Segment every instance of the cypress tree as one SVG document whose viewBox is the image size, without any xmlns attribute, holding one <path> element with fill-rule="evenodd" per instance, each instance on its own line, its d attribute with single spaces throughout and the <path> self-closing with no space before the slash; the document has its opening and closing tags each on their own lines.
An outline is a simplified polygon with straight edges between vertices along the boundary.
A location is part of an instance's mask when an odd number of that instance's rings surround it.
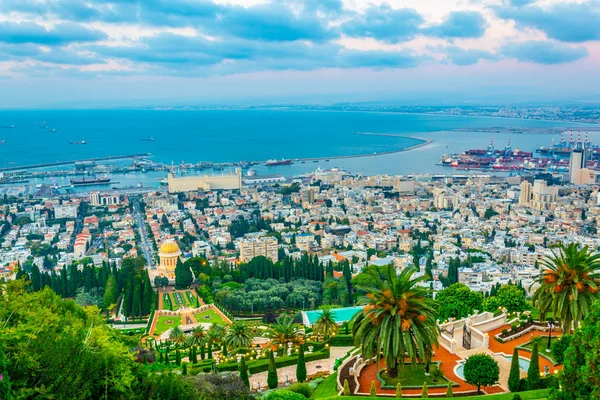
<svg viewBox="0 0 600 400">
<path fill-rule="evenodd" d="M 42 285 L 41 282 L 41 276 L 40 271 L 37 265 L 33 263 L 31 271 L 31 280 L 32 290 L 34 291 L 38 291 L 40 290 Z"/>
<path fill-rule="evenodd" d="M 175 360 L 176 365 L 181 365 L 181 356 L 179 348 L 177 348 L 176 351 L 176 362 Z"/>
<path fill-rule="evenodd" d="M 540 368 L 539 364 L 538 343 L 534 342 L 533 346 L 531 359 L 530 364 L 528 370 L 527 381 L 529 390 L 534 390 L 539 388 L 540 384 Z"/>
<path fill-rule="evenodd" d="M 249 388 L 250 386 L 248 371 L 247 366 L 245 360 L 245 356 L 242 356 L 241 359 L 239 369 L 240 373 L 240 377 L 245 386 Z"/>
<path fill-rule="evenodd" d="M 277 388 L 278 384 L 278 379 L 276 367 L 273 353 L 271 350 L 269 353 L 269 363 L 267 379 L 267 384 L 269 388 L 269 389 L 273 389 Z"/>
<path fill-rule="evenodd" d="M 375 381 L 372 381 L 370 389 L 370 397 L 377 397 L 377 395 Z"/>
<path fill-rule="evenodd" d="M 427 384 L 428 383 L 424 382 L 422 390 L 421 398 L 428 398 L 428 389 Z"/>
<path fill-rule="evenodd" d="M 192 355 L 190 359 L 190 362 L 193 364 L 197 364 L 197 351 L 196 346 L 192 346 Z"/>
<path fill-rule="evenodd" d="M 159 350 L 158 349 L 159 357 L 159 363 L 163 363 L 164 362 L 163 353 Z"/>
<path fill-rule="evenodd" d="M 518 392 L 520 385 L 520 368 L 519 364 L 518 351 L 515 346 L 513 353 L 509 375 L 508 383 L 508 387 L 511 392 Z"/>
<path fill-rule="evenodd" d="M 136 276 L 134 280 L 133 287 L 131 315 L 134 320 L 136 317 L 141 318 L 142 310 L 141 311 L 142 293 L 142 284 L 140 276 Z"/>
<path fill-rule="evenodd" d="M 205 346 L 203 343 L 200 347 L 200 354 L 201 360 L 204 360 L 206 356 L 205 351 Z"/>
<path fill-rule="evenodd" d="M 187 363 L 182 363 L 182 376 L 186 376 L 187 374 Z"/>
<path fill-rule="evenodd" d="M 169 364 L 169 347 L 167 347 L 165 351 L 165 363 L 168 364 Z"/>
<path fill-rule="evenodd" d="M 400 382 L 398 382 L 396 386 L 396 390 L 395 397 L 397 398 L 401 398 L 402 396 L 402 387 Z"/>
<path fill-rule="evenodd" d="M 346 379 L 344 379 L 343 390 L 343 395 L 345 396 L 349 396 L 351 395 L 349 387 L 348 380 Z"/>
<path fill-rule="evenodd" d="M 223 341 L 222 348 L 222 355 L 226 357 L 228 356 L 228 353 L 225 341 Z"/>
<path fill-rule="evenodd" d="M 448 383 L 446 394 L 446 397 L 453 397 L 453 391 L 452 384 L 453 383 L 449 382 Z"/>
<path fill-rule="evenodd" d="M 213 358 L 212 355 L 212 344 L 210 341 L 208 344 L 208 359 L 212 359 Z"/>
<path fill-rule="evenodd" d="M 305 360 L 304 350 L 302 345 L 300 345 L 299 353 L 297 361 L 296 375 L 297 381 L 301 383 L 305 381 L 307 376 L 307 372 Z"/>
</svg>

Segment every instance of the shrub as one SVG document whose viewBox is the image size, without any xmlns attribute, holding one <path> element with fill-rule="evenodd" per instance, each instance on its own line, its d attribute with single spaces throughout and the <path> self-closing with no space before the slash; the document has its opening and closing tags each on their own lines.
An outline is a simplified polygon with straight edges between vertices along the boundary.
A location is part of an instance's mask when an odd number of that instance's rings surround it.
<svg viewBox="0 0 600 400">
<path fill-rule="evenodd" d="M 344 379 L 343 390 L 343 395 L 345 396 L 349 396 L 351 395 L 349 387 L 348 380 L 346 379 Z"/>
<path fill-rule="evenodd" d="M 521 396 L 519 394 L 515 394 L 512 399 L 513 400 L 521 400 Z"/>
<path fill-rule="evenodd" d="M 243 383 L 248 387 L 250 387 L 248 371 L 246 364 L 245 358 L 246 357 L 242 356 L 240 361 L 240 365 L 239 369 L 240 377 Z"/>
<path fill-rule="evenodd" d="M 424 382 L 421 395 L 421 398 L 428 398 L 428 389 L 427 384 L 428 383 Z"/>
<path fill-rule="evenodd" d="M 301 344 L 299 351 L 298 360 L 297 358 L 296 377 L 298 382 L 303 382 L 306 380 L 307 372 L 306 366 L 303 346 Z"/>
<path fill-rule="evenodd" d="M 559 381 L 557 377 L 553 375 L 547 375 L 547 376 L 540 380 L 540 388 L 543 389 L 558 389 L 559 387 Z"/>
<path fill-rule="evenodd" d="M 278 385 L 278 379 L 273 352 L 269 352 L 269 365 L 267 379 L 267 383 L 269 388 L 272 389 L 276 388 Z"/>
<path fill-rule="evenodd" d="M 287 389 L 293 392 L 301 394 L 306 398 L 309 398 L 312 394 L 313 390 L 308 383 L 302 383 L 298 382 L 289 386 Z"/>
<path fill-rule="evenodd" d="M 372 381 L 372 383 L 370 389 L 370 397 L 376 397 L 377 395 L 375 381 Z"/>
<path fill-rule="evenodd" d="M 396 390 L 395 397 L 397 398 L 401 398 L 402 396 L 402 387 L 400 382 L 398 382 L 396 386 Z"/>
<path fill-rule="evenodd" d="M 276 391 L 271 392 L 262 400 L 303 400 L 306 398 L 302 395 L 288 390 L 278 390 Z"/>
<path fill-rule="evenodd" d="M 527 322 L 525 321 L 521 321 L 519 325 L 521 328 L 525 328 L 527 324 Z"/>
<path fill-rule="evenodd" d="M 466 382 L 476 386 L 479 395 L 481 392 L 481 386 L 489 386 L 494 385 L 498 381 L 500 372 L 498 364 L 494 358 L 486 354 L 475 354 L 466 359 L 464 366 L 464 377 Z"/>
<path fill-rule="evenodd" d="M 513 322 L 515 323 L 511 324 L 511 331 L 516 331 L 519 325 L 517 322 Z"/>
<path fill-rule="evenodd" d="M 528 383 L 526 378 L 521 378 L 519 382 L 519 392 L 527 391 L 528 389 Z"/>
<path fill-rule="evenodd" d="M 506 336 L 508 333 L 508 331 L 505 327 L 501 332 L 503 336 Z"/>
</svg>

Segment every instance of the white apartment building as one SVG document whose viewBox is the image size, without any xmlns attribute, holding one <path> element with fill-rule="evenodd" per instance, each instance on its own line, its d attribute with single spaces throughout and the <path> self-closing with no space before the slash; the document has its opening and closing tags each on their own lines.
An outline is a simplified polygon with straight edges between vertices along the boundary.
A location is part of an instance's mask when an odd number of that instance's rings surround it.
<svg viewBox="0 0 600 400">
<path fill-rule="evenodd" d="M 278 262 L 278 243 L 276 238 L 272 237 L 262 237 L 254 239 L 245 239 L 240 241 L 240 261 L 247 262 L 253 258 L 259 256 L 264 256 L 274 262 Z"/>
</svg>

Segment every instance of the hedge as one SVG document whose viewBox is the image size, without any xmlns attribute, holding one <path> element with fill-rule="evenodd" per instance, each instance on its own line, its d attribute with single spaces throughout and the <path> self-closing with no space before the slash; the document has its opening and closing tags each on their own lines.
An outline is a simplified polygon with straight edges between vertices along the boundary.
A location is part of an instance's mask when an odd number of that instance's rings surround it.
<svg viewBox="0 0 600 400">
<path fill-rule="evenodd" d="M 258 360 L 250 361 L 247 363 L 248 371 L 252 374 L 267 371 L 269 362 L 268 358 L 262 358 Z M 211 370 L 214 360 L 206 359 L 188 369 L 188 374 L 196 374 L 200 372 L 207 372 Z M 329 348 L 325 348 L 325 349 L 311 353 L 305 353 L 305 360 L 306 362 L 319 360 L 329 358 L 330 354 Z M 294 365 L 297 363 L 298 354 L 291 356 L 284 356 L 275 358 L 276 367 L 279 368 Z M 238 370 L 238 362 L 230 362 L 218 364 L 218 371 L 221 372 Z"/>
<path fill-rule="evenodd" d="M 339 334 L 335 336 L 334 336 L 329 339 L 329 342 L 330 346 L 342 347 L 349 346 L 354 346 L 354 340 L 352 336 L 353 335 L 349 335 Z"/>
</svg>

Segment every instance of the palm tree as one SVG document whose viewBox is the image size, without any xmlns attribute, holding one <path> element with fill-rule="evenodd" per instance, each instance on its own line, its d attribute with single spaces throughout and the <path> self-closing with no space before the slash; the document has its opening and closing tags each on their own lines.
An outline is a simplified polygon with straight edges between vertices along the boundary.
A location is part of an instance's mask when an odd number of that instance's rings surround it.
<svg viewBox="0 0 600 400">
<path fill-rule="evenodd" d="M 252 344 L 253 337 L 252 334 L 252 329 L 247 325 L 239 321 L 236 321 L 232 323 L 227 332 L 224 339 L 226 344 L 229 349 L 234 350 L 240 348 L 249 348 Z"/>
<path fill-rule="evenodd" d="M 359 304 L 364 305 L 364 309 L 353 317 L 353 325 L 352 332 L 356 346 L 360 347 L 364 357 L 369 359 L 376 356 L 378 363 L 382 354 L 387 365 L 387 372 L 390 377 L 397 377 L 398 367 L 402 368 L 407 356 L 413 364 L 417 361 L 425 362 L 434 345 L 438 345 L 438 338 L 439 328 L 436 321 L 436 313 L 430 297 L 430 289 L 418 284 L 428 279 L 424 276 L 412 279 L 412 275 L 417 271 L 413 268 L 406 268 L 398 276 L 393 265 L 389 265 L 384 271 L 384 281 L 378 272 L 372 269 L 368 271 L 376 286 L 367 289 L 372 291 L 359 299 Z"/>
<path fill-rule="evenodd" d="M 552 312 L 554 318 L 560 322 L 562 333 L 566 334 L 578 327 L 580 323 L 589 313 L 593 302 L 599 298 L 600 278 L 600 254 L 595 254 L 586 246 L 580 248 L 578 243 L 572 243 L 567 246 L 560 244 L 552 246 L 552 255 L 545 258 L 542 263 L 543 270 L 536 282 L 540 285 L 532 297 L 534 307 L 539 308 L 541 319 L 545 320 L 547 312 Z"/>
<path fill-rule="evenodd" d="M 290 342 L 294 344 L 301 344 L 303 341 L 299 331 L 299 325 L 293 322 L 293 317 L 282 313 L 270 327 L 265 336 L 270 339 L 268 346 L 272 348 L 272 349 L 280 345 L 286 346 Z"/>
<path fill-rule="evenodd" d="M 325 340 L 338 332 L 339 328 L 334 318 L 335 311 L 334 313 L 329 309 L 325 309 L 321 311 L 320 315 L 313 325 L 313 330 L 318 336 L 323 336 Z"/>
<path fill-rule="evenodd" d="M 192 330 L 190 338 L 190 343 L 195 346 L 199 346 L 205 342 L 207 334 L 203 326 L 202 325 L 198 325 Z"/>
<path fill-rule="evenodd" d="M 225 329 L 222 325 L 218 324 L 213 324 L 209 329 L 206 336 L 207 341 L 211 343 L 217 343 L 221 342 L 225 334 Z"/>
<path fill-rule="evenodd" d="M 185 335 L 184 333 L 179 326 L 173 327 L 169 335 L 169 339 L 172 341 L 176 344 L 180 344 L 184 342 L 185 340 Z"/>
</svg>

